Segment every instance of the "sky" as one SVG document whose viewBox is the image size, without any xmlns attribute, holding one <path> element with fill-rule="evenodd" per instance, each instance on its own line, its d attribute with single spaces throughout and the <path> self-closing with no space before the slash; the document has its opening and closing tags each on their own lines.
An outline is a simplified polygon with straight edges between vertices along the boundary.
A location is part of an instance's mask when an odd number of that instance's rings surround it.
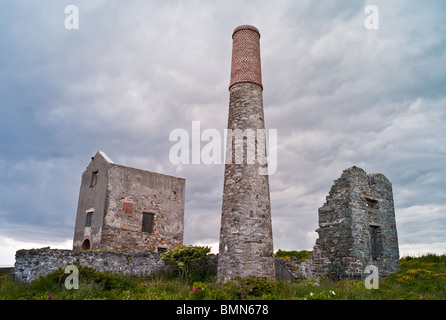
<svg viewBox="0 0 446 320">
<path fill-rule="evenodd" d="M 191 131 L 193 121 L 199 121 L 201 130 L 216 129 L 223 134 L 227 121 L 233 29 L 242 24 L 254 25 L 260 30 L 265 127 L 277 130 L 277 171 L 269 177 L 271 198 L 274 250 L 311 250 L 317 237 L 318 212 L 333 183 L 346 169 L 355 165 L 370 173 L 383 173 L 392 183 L 401 256 L 446 252 L 446 7 L 445 1 L 383 0 L 364 1 L 256 0 L 127 1 L 83 0 L 4 0 L 0 13 L 0 265 L 14 265 L 15 250 L 34 247 L 71 248 L 82 172 L 98 150 L 105 152 L 115 163 L 186 178 L 184 244 L 212 245 L 212 252 L 218 252 L 224 167 L 220 164 L 172 164 L 168 153 L 175 143 L 169 140 L 170 131 L 179 128 Z M 368 5 L 376 5 L 378 29 L 370 29 L 370 12 L 364 12 Z M 72 11 L 64 12 L 69 4 L 78 8 L 78 28 L 73 28 Z"/>
</svg>

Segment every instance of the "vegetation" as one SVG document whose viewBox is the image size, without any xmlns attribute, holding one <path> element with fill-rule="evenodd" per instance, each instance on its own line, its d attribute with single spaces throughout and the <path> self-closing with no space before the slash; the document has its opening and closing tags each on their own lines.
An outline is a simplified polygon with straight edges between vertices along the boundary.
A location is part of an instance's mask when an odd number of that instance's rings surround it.
<svg viewBox="0 0 446 320">
<path fill-rule="evenodd" d="M 71 299 L 166 300 L 170 299 L 181 300 L 237 300 L 241 299 L 254 300 L 267 300 L 271 299 L 280 300 L 353 300 L 376 299 L 388 300 L 405 299 L 417 300 L 436 299 L 446 299 L 446 256 L 430 255 L 418 257 L 407 257 L 400 260 L 401 270 L 387 278 L 379 282 L 379 289 L 366 289 L 362 280 L 345 280 L 334 282 L 323 278 L 317 281 L 313 279 L 307 279 L 296 282 L 271 280 L 262 278 L 253 278 L 237 279 L 223 283 L 216 282 L 216 275 L 199 264 L 190 265 L 188 273 L 181 276 L 178 271 L 166 271 L 147 277 L 135 277 L 104 273 L 91 268 L 79 266 L 79 289 L 66 289 L 64 285 L 65 280 L 68 275 L 61 269 L 35 280 L 29 284 L 16 282 L 10 274 L 0 275 L 0 299 L 33 299 L 54 300 Z"/>
<path fill-rule="evenodd" d="M 273 255 L 277 258 L 284 258 L 287 260 L 288 260 L 294 257 L 295 258 L 299 260 L 306 260 L 311 253 L 312 251 L 303 250 L 301 251 L 284 251 L 280 249 Z"/>
<path fill-rule="evenodd" d="M 194 267 L 194 263 L 198 262 L 204 259 L 211 249 L 210 247 L 178 245 L 175 249 L 171 249 L 161 254 L 161 260 L 177 265 L 181 279 L 187 279 L 188 274 L 190 270 Z"/>
</svg>

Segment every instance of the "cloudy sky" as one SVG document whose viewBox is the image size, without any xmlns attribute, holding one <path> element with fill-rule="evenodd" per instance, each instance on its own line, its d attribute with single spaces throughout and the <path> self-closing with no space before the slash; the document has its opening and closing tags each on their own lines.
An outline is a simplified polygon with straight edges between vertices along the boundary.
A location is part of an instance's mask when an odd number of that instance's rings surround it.
<svg viewBox="0 0 446 320">
<path fill-rule="evenodd" d="M 170 132 L 179 127 L 191 132 L 192 121 L 200 121 L 201 129 L 214 128 L 222 132 L 226 128 L 229 96 L 228 88 L 231 62 L 232 30 L 242 24 L 251 24 L 260 29 L 266 129 L 277 129 L 277 172 L 270 176 L 274 249 L 293 250 L 312 249 L 317 235 L 317 211 L 323 204 L 333 182 L 345 169 L 355 165 L 370 173 L 383 173 L 392 182 L 401 255 L 446 252 L 446 29 L 444 1 L 381 0 L 365 1 L 352 0 L 324 1 L 296 0 L 282 1 L 198 0 L 192 1 L 4 0 L 0 13 L 0 265 L 13 265 L 16 249 L 48 246 L 71 249 L 81 175 L 96 151 L 103 150 L 115 163 L 186 178 L 185 244 L 211 244 L 215 253 L 218 247 L 224 169 L 222 165 L 174 165 L 169 160 Z M 379 8 L 379 30 L 369 30 L 363 25 L 368 15 L 363 11 L 371 3 Z M 79 29 L 65 29 L 66 5 L 76 5 L 79 11 Z"/>
</svg>

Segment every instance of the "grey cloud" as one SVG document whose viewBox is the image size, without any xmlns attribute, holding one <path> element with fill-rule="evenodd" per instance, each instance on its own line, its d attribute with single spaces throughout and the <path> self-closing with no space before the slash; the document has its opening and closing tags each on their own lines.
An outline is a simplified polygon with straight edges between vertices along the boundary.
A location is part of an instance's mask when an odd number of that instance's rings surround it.
<svg viewBox="0 0 446 320">
<path fill-rule="evenodd" d="M 446 138 L 443 128 L 446 118 L 444 107 L 445 62 L 444 37 L 446 25 L 442 20 L 443 4 L 435 1 L 424 4 L 413 1 L 373 1 L 380 8 L 380 30 L 373 31 L 364 29 L 364 8 L 368 1 L 332 1 L 317 3 L 313 1 L 217 1 L 213 2 L 127 1 L 78 1 L 80 13 L 80 30 L 64 29 L 64 6 L 44 1 L 38 3 L 10 1 L 0 15 L 3 26 L 0 39 L 3 48 L 0 74 L 2 105 L 0 153 L 2 230 L 14 223 L 45 228 L 61 226 L 67 238 L 73 237 L 70 222 L 76 209 L 80 177 L 91 156 L 98 150 L 103 150 L 117 163 L 186 178 L 185 242 L 192 243 L 212 239 L 218 242 L 223 178 L 223 166 L 189 165 L 174 166 L 169 161 L 169 134 L 172 129 L 183 128 L 190 132 L 191 121 L 201 121 L 201 129 L 214 128 L 222 132 L 227 124 L 228 92 L 231 52 L 231 32 L 239 24 L 254 24 L 260 29 L 266 127 L 278 130 L 278 172 L 270 177 L 273 229 L 276 249 L 311 249 L 317 226 L 317 209 L 322 206 L 333 182 L 346 168 L 356 164 L 369 172 L 383 172 L 393 184 L 400 238 L 405 244 L 418 222 L 411 219 L 412 206 L 421 205 L 421 216 L 429 215 L 429 205 L 436 212 L 440 210 L 446 188 L 444 163 Z M 430 223 L 436 223 L 435 241 L 439 242 L 445 225 L 439 217 L 422 225 L 426 230 Z M 426 243 L 427 232 L 421 231 L 416 241 Z"/>
</svg>

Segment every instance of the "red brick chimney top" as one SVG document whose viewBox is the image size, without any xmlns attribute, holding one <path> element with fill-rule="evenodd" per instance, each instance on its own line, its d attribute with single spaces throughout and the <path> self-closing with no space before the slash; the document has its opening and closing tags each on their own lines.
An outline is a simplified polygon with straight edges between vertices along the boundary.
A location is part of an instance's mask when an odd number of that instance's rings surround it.
<svg viewBox="0 0 446 320">
<path fill-rule="evenodd" d="M 260 35 L 259 31 L 256 27 L 248 25 L 241 25 L 235 29 L 232 35 L 233 43 L 231 73 L 231 79 L 229 89 L 234 85 L 240 83 L 254 83 L 258 85 L 263 89 L 261 75 L 260 43 Z"/>
<path fill-rule="evenodd" d="M 250 25 L 242 25 L 238 26 L 238 27 L 234 29 L 232 37 L 234 37 L 234 34 L 239 31 L 242 30 L 250 30 L 254 31 L 258 33 L 260 39 L 260 34 L 259 30 L 255 27 Z"/>
</svg>

